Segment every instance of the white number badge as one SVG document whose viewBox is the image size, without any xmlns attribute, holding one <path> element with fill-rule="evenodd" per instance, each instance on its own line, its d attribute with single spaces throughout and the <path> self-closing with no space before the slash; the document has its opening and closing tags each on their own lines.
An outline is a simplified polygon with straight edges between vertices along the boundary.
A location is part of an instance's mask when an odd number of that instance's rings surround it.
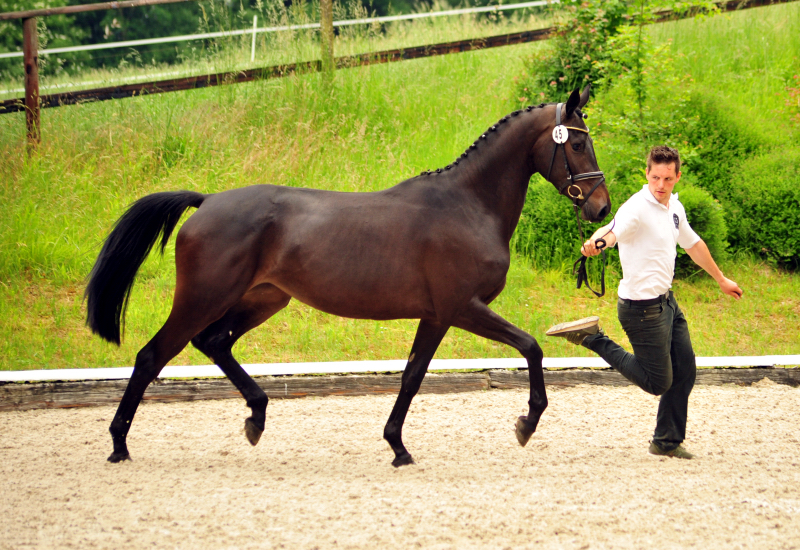
<svg viewBox="0 0 800 550">
<path fill-rule="evenodd" d="M 552 135 L 554 141 L 558 144 L 562 144 L 566 142 L 568 138 L 568 132 L 567 128 L 563 125 L 559 125 L 554 128 Z"/>
</svg>

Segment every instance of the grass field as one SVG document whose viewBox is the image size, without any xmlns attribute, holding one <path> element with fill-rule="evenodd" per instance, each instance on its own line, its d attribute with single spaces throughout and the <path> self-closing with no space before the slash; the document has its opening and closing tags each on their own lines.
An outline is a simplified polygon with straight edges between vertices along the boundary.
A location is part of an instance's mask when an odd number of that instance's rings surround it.
<svg viewBox="0 0 800 550">
<path fill-rule="evenodd" d="M 163 259 L 155 255 L 142 267 L 128 313 L 126 339 L 120 349 L 100 341 L 83 326 L 82 296 L 85 278 L 106 235 L 127 204 L 149 192 L 184 188 L 210 193 L 259 182 L 345 191 L 380 190 L 422 171 L 447 165 L 493 122 L 521 104 L 513 94 L 513 77 L 521 72 L 521 59 L 543 44 L 531 44 L 336 72 L 332 82 L 314 74 L 271 81 L 44 110 L 42 126 L 43 142 L 38 156 L 26 160 L 23 141 L 24 119 L 19 113 L 0 118 L 0 370 L 132 365 L 136 352 L 162 324 L 169 310 L 174 279 L 172 243 Z M 697 355 L 800 354 L 794 332 L 800 318 L 800 277 L 736 253 L 722 269 L 746 290 L 740 303 L 721 295 L 712 280 L 699 276 L 676 282 L 676 291 L 691 324 Z M 795 32 L 800 14 L 796 5 L 765 8 L 711 19 L 673 23 L 651 29 L 657 40 L 673 39 L 676 47 L 710 56 L 710 63 L 687 63 L 687 72 L 710 65 L 728 75 L 724 90 L 733 112 L 764 128 L 780 105 L 782 88 L 774 78 L 758 92 L 749 82 L 796 67 L 800 49 Z M 242 362 L 300 361 L 402 358 L 409 353 L 415 321 L 355 321 L 326 316 L 293 301 L 287 309 L 240 341 L 235 351 Z M 493 308 L 541 340 L 548 356 L 585 355 L 585 350 L 543 338 L 549 324 L 594 313 L 600 314 L 609 333 L 624 341 L 615 313 L 614 273 L 608 296 L 599 300 L 583 289 L 577 292 L 566 270 L 537 270 L 523 258 L 514 258 L 506 289 Z M 436 357 L 512 357 L 516 351 L 453 329 Z M 770 50 L 758 50 L 760 25 L 791 23 L 772 36 Z M 438 41 L 449 33 L 430 21 L 417 35 L 421 43 Z M 719 67 L 733 45 L 750 54 L 725 72 Z M 208 363 L 196 350 L 187 349 L 170 364 Z M 714 87 L 721 77 L 712 72 L 696 76 L 697 86 Z M 600 166 L 614 161 L 597 142 Z M 785 137 L 796 148 L 798 135 L 788 128 Z M 494 34 L 484 22 L 474 31 Z"/>
<path fill-rule="evenodd" d="M 797 147 L 800 128 L 789 120 L 786 87 L 793 84 L 793 75 L 800 74 L 800 6 L 795 3 L 766 8 L 727 13 L 708 19 L 684 20 L 662 25 L 654 25 L 648 30 L 656 41 L 671 41 L 676 60 L 681 70 L 690 75 L 696 86 L 729 110 L 729 116 L 758 133 L 761 140 L 770 144 Z"/>
</svg>

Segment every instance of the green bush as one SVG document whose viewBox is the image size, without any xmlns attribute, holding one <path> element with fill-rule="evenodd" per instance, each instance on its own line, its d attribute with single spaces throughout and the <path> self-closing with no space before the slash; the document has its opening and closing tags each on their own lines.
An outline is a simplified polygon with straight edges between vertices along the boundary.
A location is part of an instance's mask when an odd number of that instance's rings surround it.
<svg viewBox="0 0 800 550">
<path fill-rule="evenodd" d="M 728 244 L 727 239 L 728 230 L 725 218 L 725 211 L 721 204 L 708 192 L 695 186 L 688 184 L 682 186 L 679 192 L 679 198 L 686 211 L 687 218 L 692 228 L 706 243 L 714 259 L 718 262 L 726 260 Z M 676 259 L 675 273 L 676 277 L 684 277 L 702 269 L 695 264 L 683 249 L 678 248 L 678 255 Z"/>
<path fill-rule="evenodd" d="M 533 102 L 544 101 L 560 101 L 574 90 L 582 88 L 589 83 L 598 83 L 601 75 L 600 63 L 606 60 L 610 53 L 607 47 L 608 40 L 627 19 L 628 7 L 625 2 L 618 0 L 569 0 L 562 3 L 567 14 L 566 20 L 557 26 L 558 34 L 548 42 L 548 46 L 526 60 L 524 73 L 519 81 L 517 94 Z"/>
<path fill-rule="evenodd" d="M 695 92 L 686 106 L 689 111 L 695 113 L 698 118 L 697 122 L 686 127 L 687 141 L 693 145 L 693 156 L 682 159 L 685 166 L 684 171 L 692 174 L 696 179 L 699 186 L 710 192 L 716 197 L 725 201 L 728 195 L 731 175 L 736 172 L 741 163 L 758 152 L 763 145 L 763 140 L 756 131 L 748 126 L 746 119 L 731 115 L 730 108 L 719 104 L 701 92 Z"/>
<path fill-rule="evenodd" d="M 752 251 L 788 269 L 800 269 L 800 171 L 800 150 L 789 143 L 776 146 L 770 142 L 771 138 L 752 126 L 700 93 L 695 93 L 688 105 L 698 116 L 700 120 L 687 129 L 688 140 L 693 146 L 693 155 L 685 161 L 684 172 L 691 174 L 698 186 L 709 192 L 721 202 L 725 209 L 731 249 Z"/>
<path fill-rule="evenodd" d="M 593 0 L 568 4 L 576 16 L 560 28 L 567 32 L 552 40 L 551 46 L 526 62 L 526 72 L 519 84 L 519 94 L 533 99 L 559 97 L 589 77 L 597 92 L 587 110 L 601 170 L 605 171 L 614 210 L 643 185 L 644 159 L 651 146 L 665 144 L 681 151 L 684 177 L 681 198 L 693 228 L 703 237 L 716 260 L 723 261 L 727 251 L 754 251 L 789 269 L 800 269 L 800 175 L 800 149 L 791 125 L 799 88 L 791 87 L 800 80 L 786 73 L 788 117 L 772 117 L 769 125 L 754 120 L 749 106 L 730 100 L 730 90 L 698 86 L 691 75 L 694 58 L 667 40 L 656 43 L 635 24 L 655 17 L 655 2 L 637 5 Z M 538 180 L 532 182 L 514 245 L 538 265 L 556 267 L 573 258 L 579 238 L 571 208 L 563 206 L 550 186 Z M 681 250 L 676 263 L 676 276 L 685 276 L 699 269 Z"/>
<path fill-rule="evenodd" d="M 729 213 L 730 241 L 736 249 L 751 250 L 774 261 L 783 267 L 791 269 L 800 269 L 800 149 L 785 148 L 751 158 L 742 163 L 736 171 L 728 175 L 730 183 L 727 195 L 726 207 Z"/>
</svg>

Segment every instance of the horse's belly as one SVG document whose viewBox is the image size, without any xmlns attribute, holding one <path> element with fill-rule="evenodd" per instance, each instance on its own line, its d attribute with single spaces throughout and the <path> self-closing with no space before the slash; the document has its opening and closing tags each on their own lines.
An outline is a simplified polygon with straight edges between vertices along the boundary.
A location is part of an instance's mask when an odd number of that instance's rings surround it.
<svg viewBox="0 0 800 550">
<path fill-rule="evenodd" d="M 384 307 L 380 305 L 371 304 L 365 307 L 359 304 L 334 302 L 326 300 L 316 300 L 305 297 L 295 297 L 300 301 L 323 312 L 342 317 L 360 319 L 384 320 L 399 319 L 435 318 L 435 314 L 432 310 L 413 303 L 403 304 L 389 304 Z"/>
<path fill-rule="evenodd" d="M 329 280 L 316 284 L 301 277 L 288 281 L 270 281 L 296 299 L 314 308 L 333 315 L 352 318 L 382 320 L 408 318 L 429 318 L 435 315 L 434 308 L 424 288 L 415 288 L 411 285 L 396 285 L 376 283 L 371 284 L 355 280 L 334 282 Z"/>
</svg>

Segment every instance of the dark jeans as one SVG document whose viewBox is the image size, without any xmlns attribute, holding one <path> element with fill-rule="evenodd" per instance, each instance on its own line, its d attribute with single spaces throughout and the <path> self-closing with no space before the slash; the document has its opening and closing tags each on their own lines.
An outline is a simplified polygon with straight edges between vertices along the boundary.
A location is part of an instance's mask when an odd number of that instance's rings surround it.
<svg viewBox="0 0 800 550">
<path fill-rule="evenodd" d="M 601 332 L 584 339 L 583 345 L 599 355 L 626 378 L 647 392 L 661 397 L 653 441 L 665 450 L 675 449 L 684 439 L 687 420 L 688 399 L 696 378 L 696 363 L 686 320 L 673 295 L 671 291 L 668 298 L 655 305 L 643 306 L 635 304 L 625 304 L 621 299 L 618 303 L 618 316 L 633 348 L 634 354 L 629 353 Z"/>
</svg>

